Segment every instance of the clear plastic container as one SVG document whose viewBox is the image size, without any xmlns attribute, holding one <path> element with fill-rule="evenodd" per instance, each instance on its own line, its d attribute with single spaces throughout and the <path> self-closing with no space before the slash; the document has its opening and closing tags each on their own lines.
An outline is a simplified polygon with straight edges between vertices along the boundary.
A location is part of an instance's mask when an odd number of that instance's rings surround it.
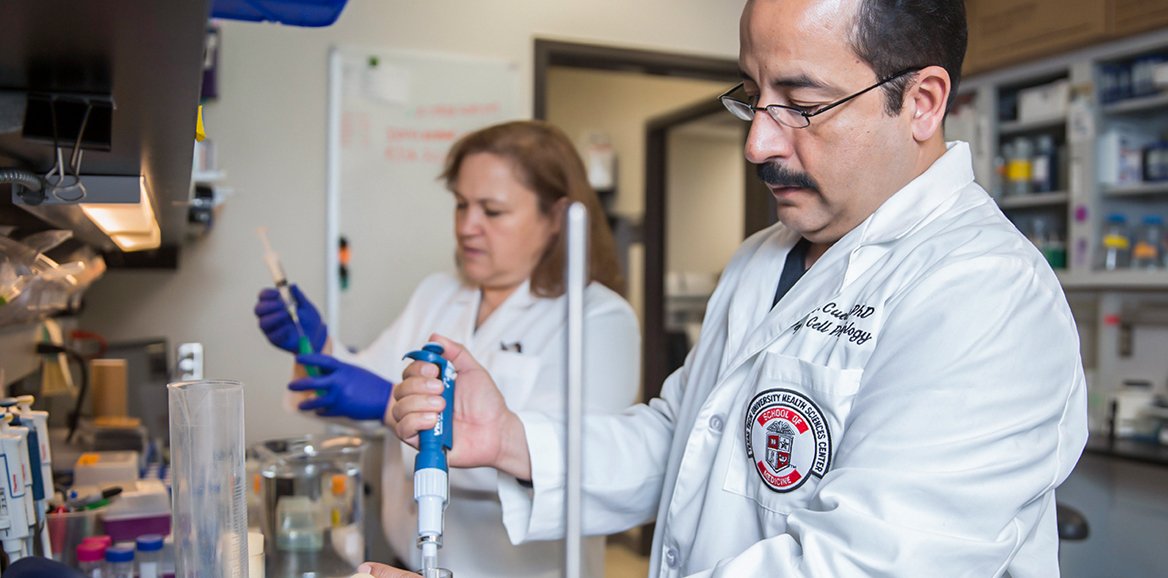
<svg viewBox="0 0 1168 578">
<path fill-rule="evenodd" d="M 1007 142 L 1002 144 L 999 151 L 999 155 L 994 159 L 995 171 L 993 185 L 991 195 L 995 200 L 999 200 L 1006 195 L 1009 188 L 1009 162 L 1014 156 L 1014 148 L 1012 143 Z"/>
<path fill-rule="evenodd" d="M 1112 213 L 1108 218 L 1101 241 L 1099 268 L 1105 270 L 1113 270 L 1129 268 L 1131 243 L 1125 216 L 1119 213 Z"/>
<path fill-rule="evenodd" d="M 172 483 L 176 578 L 198 578 L 209 575 L 231 578 L 245 578 L 248 574 L 248 567 L 243 418 L 243 386 L 239 382 L 219 381 L 201 381 L 168 384 L 171 447 Z"/>
<path fill-rule="evenodd" d="M 1056 158 L 1057 153 L 1052 135 L 1041 135 L 1037 141 L 1037 149 L 1031 161 L 1031 175 L 1032 191 L 1036 193 L 1053 191 L 1055 186 Z"/>
<path fill-rule="evenodd" d="M 1019 137 L 1014 140 L 1012 148 L 1013 155 L 1008 158 L 1007 165 L 1007 176 L 1006 195 L 1024 195 L 1031 192 L 1031 167 L 1034 146 L 1029 138 Z"/>
<path fill-rule="evenodd" d="M 163 543 L 163 537 L 155 534 L 139 536 L 136 541 L 138 573 L 139 578 L 159 578 L 161 575 L 161 567 Z"/>
<path fill-rule="evenodd" d="M 324 544 L 324 529 L 328 526 L 321 503 L 306 496 L 284 496 L 278 501 L 276 529 L 278 549 L 288 551 L 320 551 Z"/>
<path fill-rule="evenodd" d="M 83 575 L 89 578 L 102 578 L 102 570 L 104 565 L 104 561 L 106 546 L 98 542 L 86 541 L 76 547 L 76 557 L 77 567 Z"/>
<path fill-rule="evenodd" d="M 102 578 L 134 578 L 134 549 L 129 546 L 119 546 L 108 547 L 105 552 L 106 572 Z"/>
<path fill-rule="evenodd" d="M 1162 251 L 1163 235 L 1163 219 L 1158 215 L 1144 215 L 1143 221 L 1132 248 L 1131 259 L 1131 268 L 1153 270 L 1160 268 Z"/>
</svg>

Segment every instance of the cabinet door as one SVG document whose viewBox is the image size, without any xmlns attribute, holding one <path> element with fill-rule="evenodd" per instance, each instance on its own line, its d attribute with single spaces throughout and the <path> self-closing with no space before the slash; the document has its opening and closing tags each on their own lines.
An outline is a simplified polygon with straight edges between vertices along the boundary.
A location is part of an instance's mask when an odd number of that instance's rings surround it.
<svg viewBox="0 0 1168 578">
<path fill-rule="evenodd" d="M 969 11 L 971 36 L 977 34 L 971 41 L 972 59 L 978 68 L 997 67 L 1052 54 L 1089 43 L 1104 38 L 1107 32 L 1106 0 L 970 0 L 967 4 L 974 5 Z"/>
<path fill-rule="evenodd" d="M 981 54 L 979 48 L 981 37 L 978 17 L 980 2 L 976 0 L 965 0 L 968 35 L 967 48 L 963 63 L 962 74 L 964 78 L 981 71 L 985 68 L 981 60 Z"/>
<path fill-rule="evenodd" d="M 1161 27 L 1168 26 L 1168 0 L 1108 0 L 1108 11 L 1110 31 L 1113 36 L 1120 37 Z"/>
</svg>

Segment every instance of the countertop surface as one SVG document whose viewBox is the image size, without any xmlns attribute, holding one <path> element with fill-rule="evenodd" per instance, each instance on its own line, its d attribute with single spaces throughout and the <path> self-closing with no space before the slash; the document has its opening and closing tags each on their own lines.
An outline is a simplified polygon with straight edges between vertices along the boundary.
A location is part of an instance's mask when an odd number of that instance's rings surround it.
<svg viewBox="0 0 1168 578">
<path fill-rule="evenodd" d="M 1168 467 L 1168 446 L 1137 441 L 1129 438 L 1118 438 L 1111 440 L 1106 434 L 1098 433 L 1092 433 L 1083 452 L 1095 455 Z"/>
</svg>

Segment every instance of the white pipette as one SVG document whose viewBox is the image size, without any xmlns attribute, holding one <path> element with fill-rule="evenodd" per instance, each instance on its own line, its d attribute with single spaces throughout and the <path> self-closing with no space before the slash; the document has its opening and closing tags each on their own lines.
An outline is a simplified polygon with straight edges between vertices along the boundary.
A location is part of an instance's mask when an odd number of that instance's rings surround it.
<svg viewBox="0 0 1168 578">
<path fill-rule="evenodd" d="M 25 395 L 16 398 L 18 413 L 23 422 L 27 421 L 31 422 L 30 435 L 32 430 L 36 430 L 39 456 L 42 472 L 40 478 L 41 487 L 37 493 L 46 497 L 37 503 L 36 521 L 40 529 L 40 538 L 44 552 L 51 552 L 51 545 L 45 515 L 45 500 L 54 494 L 51 461 L 52 461 L 47 421 L 49 415 L 47 411 L 40 411 L 32 410 L 32 404 L 36 401 L 32 395 Z M 34 474 L 34 485 L 38 479 Z"/>
<path fill-rule="evenodd" d="M 30 535 L 31 513 L 25 503 L 32 497 L 28 491 L 31 480 L 27 473 L 29 468 L 27 455 L 26 442 L 19 434 L 19 430 L 25 428 L 14 428 L 9 425 L 13 418 L 12 414 L 4 413 L 0 418 L 0 447 L 4 464 L 5 480 L 2 487 L 4 510 L 6 515 L 0 514 L 0 542 L 11 563 L 29 554 L 26 542 Z M 24 480 L 29 477 L 28 483 Z"/>
</svg>

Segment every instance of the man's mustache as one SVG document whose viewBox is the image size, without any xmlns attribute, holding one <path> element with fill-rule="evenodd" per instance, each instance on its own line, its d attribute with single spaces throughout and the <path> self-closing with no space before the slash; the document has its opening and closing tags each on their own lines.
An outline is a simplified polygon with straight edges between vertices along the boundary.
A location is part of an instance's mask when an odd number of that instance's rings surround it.
<svg viewBox="0 0 1168 578">
<path fill-rule="evenodd" d="M 819 192 L 819 187 L 815 180 L 805 173 L 792 170 L 774 161 L 757 165 L 757 173 L 759 180 L 768 185 L 776 187 L 791 187 L 807 189 Z"/>
</svg>

